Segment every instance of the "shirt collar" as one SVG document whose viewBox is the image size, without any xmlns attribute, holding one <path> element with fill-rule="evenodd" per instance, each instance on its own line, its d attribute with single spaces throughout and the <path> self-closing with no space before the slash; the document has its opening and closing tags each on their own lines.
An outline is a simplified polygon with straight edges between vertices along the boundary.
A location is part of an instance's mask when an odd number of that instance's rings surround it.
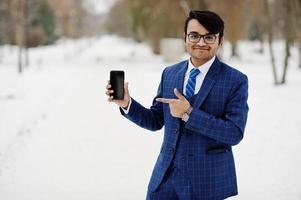
<svg viewBox="0 0 301 200">
<path fill-rule="evenodd" d="M 214 57 L 213 57 L 208 61 L 202 65 L 198 66 L 194 66 L 191 61 L 191 59 L 190 57 L 188 67 L 186 73 L 190 73 L 190 71 L 194 68 L 198 68 L 203 75 L 206 76 L 206 75 L 214 61 L 216 57 L 215 55 Z"/>
</svg>

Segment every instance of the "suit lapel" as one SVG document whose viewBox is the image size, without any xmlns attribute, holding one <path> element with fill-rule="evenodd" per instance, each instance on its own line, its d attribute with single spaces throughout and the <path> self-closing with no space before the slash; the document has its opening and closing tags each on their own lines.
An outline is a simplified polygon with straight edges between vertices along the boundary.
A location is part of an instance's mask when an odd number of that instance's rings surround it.
<svg viewBox="0 0 301 200">
<path fill-rule="evenodd" d="M 176 88 L 177 88 L 179 92 L 183 93 L 183 87 L 185 75 L 188 65 L 188 60 L 186 61 L 182 63 L 181 62 L 180 70 L 176 73 L 175 78 Z"/>
<path fill-rule="evenodd" d="M 179 69 L 175 75 L 174 78 L 174 87 L 176 87 L 177 88 L 179 92 L 183 93 L 183 87 L 185 75 L 188 65 L 188 59 L 180 64 Z M 176 119 L 172 121 L 173 125 L 172 126 L 174 130 L 178 130 L 179 130 L 180 126 L 180 119 L 178 118 L 173 118 Z M 172 134 L 174 135 L 172 136 L 176 138 L 172 141 L 175 141 L 175 144 L 173 145 L 176 145 L 177 138 L 179 133 L 180 132 L 176 131 L 176 134 Z M 175 92 L 171 91 L 175 99 L 176 98 L 177 98 L 174 93 Z"/>
<path fill-rule="evenodd" d="M 216 58 L 209 70 L 206 76 L 198 93 L 193 107 L 200 107 L 206 98 L 214 84 L 216 80 L 216 76 L 218 73 L 220 69 L 220 61 Z"/>
</svg>

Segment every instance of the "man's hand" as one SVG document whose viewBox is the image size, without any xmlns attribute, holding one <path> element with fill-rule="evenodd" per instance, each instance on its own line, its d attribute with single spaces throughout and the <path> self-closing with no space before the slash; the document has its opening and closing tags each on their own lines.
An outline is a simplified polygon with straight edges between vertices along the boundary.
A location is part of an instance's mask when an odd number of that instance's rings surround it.
<svg viewBox="0 0 301 200">
<path fill-rule="evenodd" d="M 111 96 L 114 92 L 115 91 L 111 90 L 111 87 L 109 79 L 106 86 L 106 90 L 105 94 L 109 97 L 108 100 L 109 102 L 113 102 L 118 105 L 118 106 L 123 108 L 126 109 L 127 109 L 129 104 L 130 98 L 128 87 L 128 83 L 127 81 L 124 85 L 124 99 L 122 100 L 115 100 L 114 101 L 113 96 Z"/>
<path fill-rule="evenodd" d="M 185 112 L 190 108 L 190 104 L 188 100 L 175 88 L 174 89 L 174 94 L 179 98 L 177 99 L 172 99 L 162 98 L 158 98 L 155 100 L 164 103 L 168 103 L 171 111 L 171 115 L 174 117 L 181 118 L 184 112 Z"/>
</svg>

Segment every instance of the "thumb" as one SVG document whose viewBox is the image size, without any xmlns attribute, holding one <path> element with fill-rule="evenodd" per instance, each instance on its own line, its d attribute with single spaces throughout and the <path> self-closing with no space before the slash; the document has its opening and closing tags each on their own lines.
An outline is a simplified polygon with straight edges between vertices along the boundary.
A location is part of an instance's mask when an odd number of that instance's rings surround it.
<svg viewBox="0 0 301 200">
<path fill-rule="evenodd" d="M 178 88 L 174 88 L 174 94 L 181 100 L 185 97 L 176 89 Z"/>
<path fill-rule="evenodd" d="M 129 83 L 127 81 L 124 85 L 124 91 L 125 95 L 129 95 L 129 92 L 128 87 Z"/>
</svg>

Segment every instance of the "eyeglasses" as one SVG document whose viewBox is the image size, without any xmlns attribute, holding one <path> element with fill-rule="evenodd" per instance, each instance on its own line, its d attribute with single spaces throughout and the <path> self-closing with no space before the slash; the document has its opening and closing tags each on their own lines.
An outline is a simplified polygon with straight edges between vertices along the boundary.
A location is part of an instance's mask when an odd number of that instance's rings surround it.
<svg viewBox="0 0 301 200">
<path fill-rule="evenodd" d="M 211 44 L 215 43 L 217 36 L 216 34 L 212 34 L 208 33 L 209 34 L 202 35 L 196 32 L 191 32 L 186 36 L 188 36 L 188 40 L 193 43 L 198 43 L 201 39 L 202 37 L 204 41 L 207 44 Z"/>
</svg>

